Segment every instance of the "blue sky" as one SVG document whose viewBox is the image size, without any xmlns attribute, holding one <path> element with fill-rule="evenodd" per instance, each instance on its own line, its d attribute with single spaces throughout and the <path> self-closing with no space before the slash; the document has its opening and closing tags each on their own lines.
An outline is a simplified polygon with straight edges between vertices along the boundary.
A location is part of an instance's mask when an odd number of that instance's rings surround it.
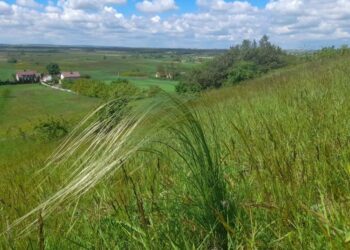
<svg viewBox="0 0 350 250">
<path fill-rule="evenodd" d="M 7 43 L 16 44 L 21 43 L 83 45 L 95 45 L 137 47 L 227 48 L 240 42 L 244 39 L 259 39 L 262 35 L 267 34 L 271 40 L 284 48 L 292 49 L 319 48 L 325 46 L 348 44 L 350 39 L 350 1 L 342 0 L 241 0 L 105 0 L 0 0 L 0 29 L 3 33 L 0 37 L 0 43 Z"/>
<path fill-rule="evenodd" d="M 175 13 L 185 13 L 198 11 L 198 7 L 195 0 L 177 0 L 176 3 L 177 4 L 179 8 L 171 12 Z M 113 5 L 118 8 L 118 10 L 122 12 L 126 15 L 131 15 L 139 12 L 135 6 L 136 0 L 132 1 L 130 1 L 125 4 L 119 5 Z M 255 6 L 261 8 L 265 7 L 268 2 L 268 0 L 250 0 L 246 2 L 248 2 Z M 37 2 L 43 5 L 47 5 L 49 1 L 47 0 L 37 0 Z M 17 0 L 8 0 L 4 2 L 7 2 L 11 4 L 15 4 Z M 53 2 L 58 2 L 56 1 L 50 1 Z M 232 1 L 226 1 L 229 2 L 234 2 Z"/>
<path fill-rule="evenodd" d="M 178 0 L 176 2 L 179 7 L 179 12 L 191 12 L 196 11 L 197 7 L 196 2 L 195 0 Z M 130 1 L 120 8 L 126 11 L 125 12 L 129 13 L 133 13 L 136 9 L 135 6 L 135 2 L 137 1 Z M 250 0 L 246 2 L 248 2 L 255 6 L 260 7 L 260 8 L 265 7 L 268 2 L 268 0 Z M 49 1 L 47 0 L 37 0 L 38 3 L 45 5 L 47 5 Z M 9 0 L 5 1 L 11 4 L 17 3 L 16 2 L 16 0 Z M 226 1 L 229 2 L 231 1 Z"/>
</svg>

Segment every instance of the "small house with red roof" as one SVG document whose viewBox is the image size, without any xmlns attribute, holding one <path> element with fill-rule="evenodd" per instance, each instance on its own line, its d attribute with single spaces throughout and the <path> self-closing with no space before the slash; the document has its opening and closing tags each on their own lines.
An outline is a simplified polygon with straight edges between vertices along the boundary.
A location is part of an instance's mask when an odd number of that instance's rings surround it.
<svg viewBox="0 0 350 250">
<path fill-rule="evenodd" d="M 63 80 L 75 80 L 80 78 L 81 76 L 79 72 L 61 72 L 60 79 Z"/>
<path fill-rule="evenodd" d="M 16 74 L 16 80 L 17 82 L 30 83 L 39 82 L 40 78 L 40 74 L 35 71 L 27 70 L 23 70 L 25 71 L 18 71 Z"/>
</svg>

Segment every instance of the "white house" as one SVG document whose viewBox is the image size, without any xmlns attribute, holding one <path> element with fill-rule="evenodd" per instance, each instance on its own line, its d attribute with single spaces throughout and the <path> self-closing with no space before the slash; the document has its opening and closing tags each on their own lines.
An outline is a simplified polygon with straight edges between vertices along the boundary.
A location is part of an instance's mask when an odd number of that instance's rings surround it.
<svg viewBox="0 0 350 250">
<path fill-rule="evenodd" d="M 52 82 L 53 78 L 52 75 L 45 75 L 41 78 L 42 82 L 46 83 L 51 82 Z"/>
</svg>

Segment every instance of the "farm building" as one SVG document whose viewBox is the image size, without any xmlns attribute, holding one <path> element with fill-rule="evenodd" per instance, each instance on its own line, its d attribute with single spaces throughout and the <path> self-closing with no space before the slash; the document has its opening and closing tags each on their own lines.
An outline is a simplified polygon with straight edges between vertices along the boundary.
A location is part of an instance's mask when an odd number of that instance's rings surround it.
<svg viewBox="0 0 350 250">
<path fill-rule="evenodd" d="M 75 80 L 80 78 L 81 76 L 79 72 L 62 72 L 60 78 L 62 80 Z"/>
<path fill-rule="evenodd" d="M 20 71 L 16 73 L 16 81 L 19 82 L 39 82 L 40 78 L 40 74 L 39 74 L 35 71 L 31 71 L 23 70 L 25 71 Z"/>
<path fill-rule="evenodd" d="M 46 83 L 51 82 L 53 81 L 53 77 L 50 75 L 45 75 L 41 78 L 42 82 Z"/>
<path fill-rule="evenodd" d="M 173 75 L 172 73 L 160 72 L 156 72 L 155 77 L 159 79 L 159 78 L 166 79 L 173 79 Z"/>
</svg>

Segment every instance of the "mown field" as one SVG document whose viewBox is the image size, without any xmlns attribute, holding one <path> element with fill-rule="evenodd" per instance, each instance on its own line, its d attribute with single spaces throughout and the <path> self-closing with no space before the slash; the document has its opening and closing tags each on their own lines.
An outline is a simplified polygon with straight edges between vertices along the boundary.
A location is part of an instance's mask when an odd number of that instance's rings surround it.
<svg viewBox="0 0 350 250">
<path fill-rule="evenodd" d="M 60 65 L 62 71 L 79 71 L 83 75 L 88 75 L 93 79 L 109 82 L 121 78 L 125 78 L 130 79 L 132 83 L 143 88 L 147 88 L 151 86 L 158 86 L 167 91 L 174 91 L 174 86 L 178 83 L 175 81 L 154 79 L 159 65 L 175 64 L 180 72 L 186 72 L 199 63 L 198 55 L 179 55 L 175 53 L 158 53 L 160 52 L 139 53 L 124 51 L 119 51 L 98 49 L 94 50 L 78 49 L 43 49 L 12 49 L 8 48 L 0 50 L 0 80 L 12 79 L 17 70 L 35 70 L 42 73 L 46 72 L 46 66 L 50 63 L 56 63 Z M 12 59 L 17 60 L 16 64 L 8 61 Z"/>
<path fill-rule="evenodd" d="M 140 120 L 132 116 L 126 117 L 116 128 L 82 133 L 62 148 L 62 153 L 68 157 L 60 157 L 44 171 L 37 173 L 45 164 L 45 160 L 59 142 L 46 143 L 16 140 L 6 146 L 19 149 L 0 164 L 0 231 L 5 231 L 0 240 L 0 247 L 16 249 L 35 248 L 43 244 L 48 249 L 263 249 L 346 249 L 350 247 L 350 168 L 350 101 L 350 57 L 340 56 L 336 58 L 320 60 L 277 71 L 270 75 L 235 86 L 205 93 L 198 98 L 183 105 L 182 101 L 166 96 L 155 100 L 156 105 L 148 115 Z M 11 223 L 54 195 L 63 187 L 68 187 L 64 192 L 10 230 Z M 18 233 L 39 217 L 27 233 L 18 238 Z M 6 97 L 12 95 L 5 91 L 2 95 Z M 93 144 L 95 139 L 98 146 L 86 147 Z M 142 103 L 142 109 L 147 110 L 146 104 Z"/>
</svg>

